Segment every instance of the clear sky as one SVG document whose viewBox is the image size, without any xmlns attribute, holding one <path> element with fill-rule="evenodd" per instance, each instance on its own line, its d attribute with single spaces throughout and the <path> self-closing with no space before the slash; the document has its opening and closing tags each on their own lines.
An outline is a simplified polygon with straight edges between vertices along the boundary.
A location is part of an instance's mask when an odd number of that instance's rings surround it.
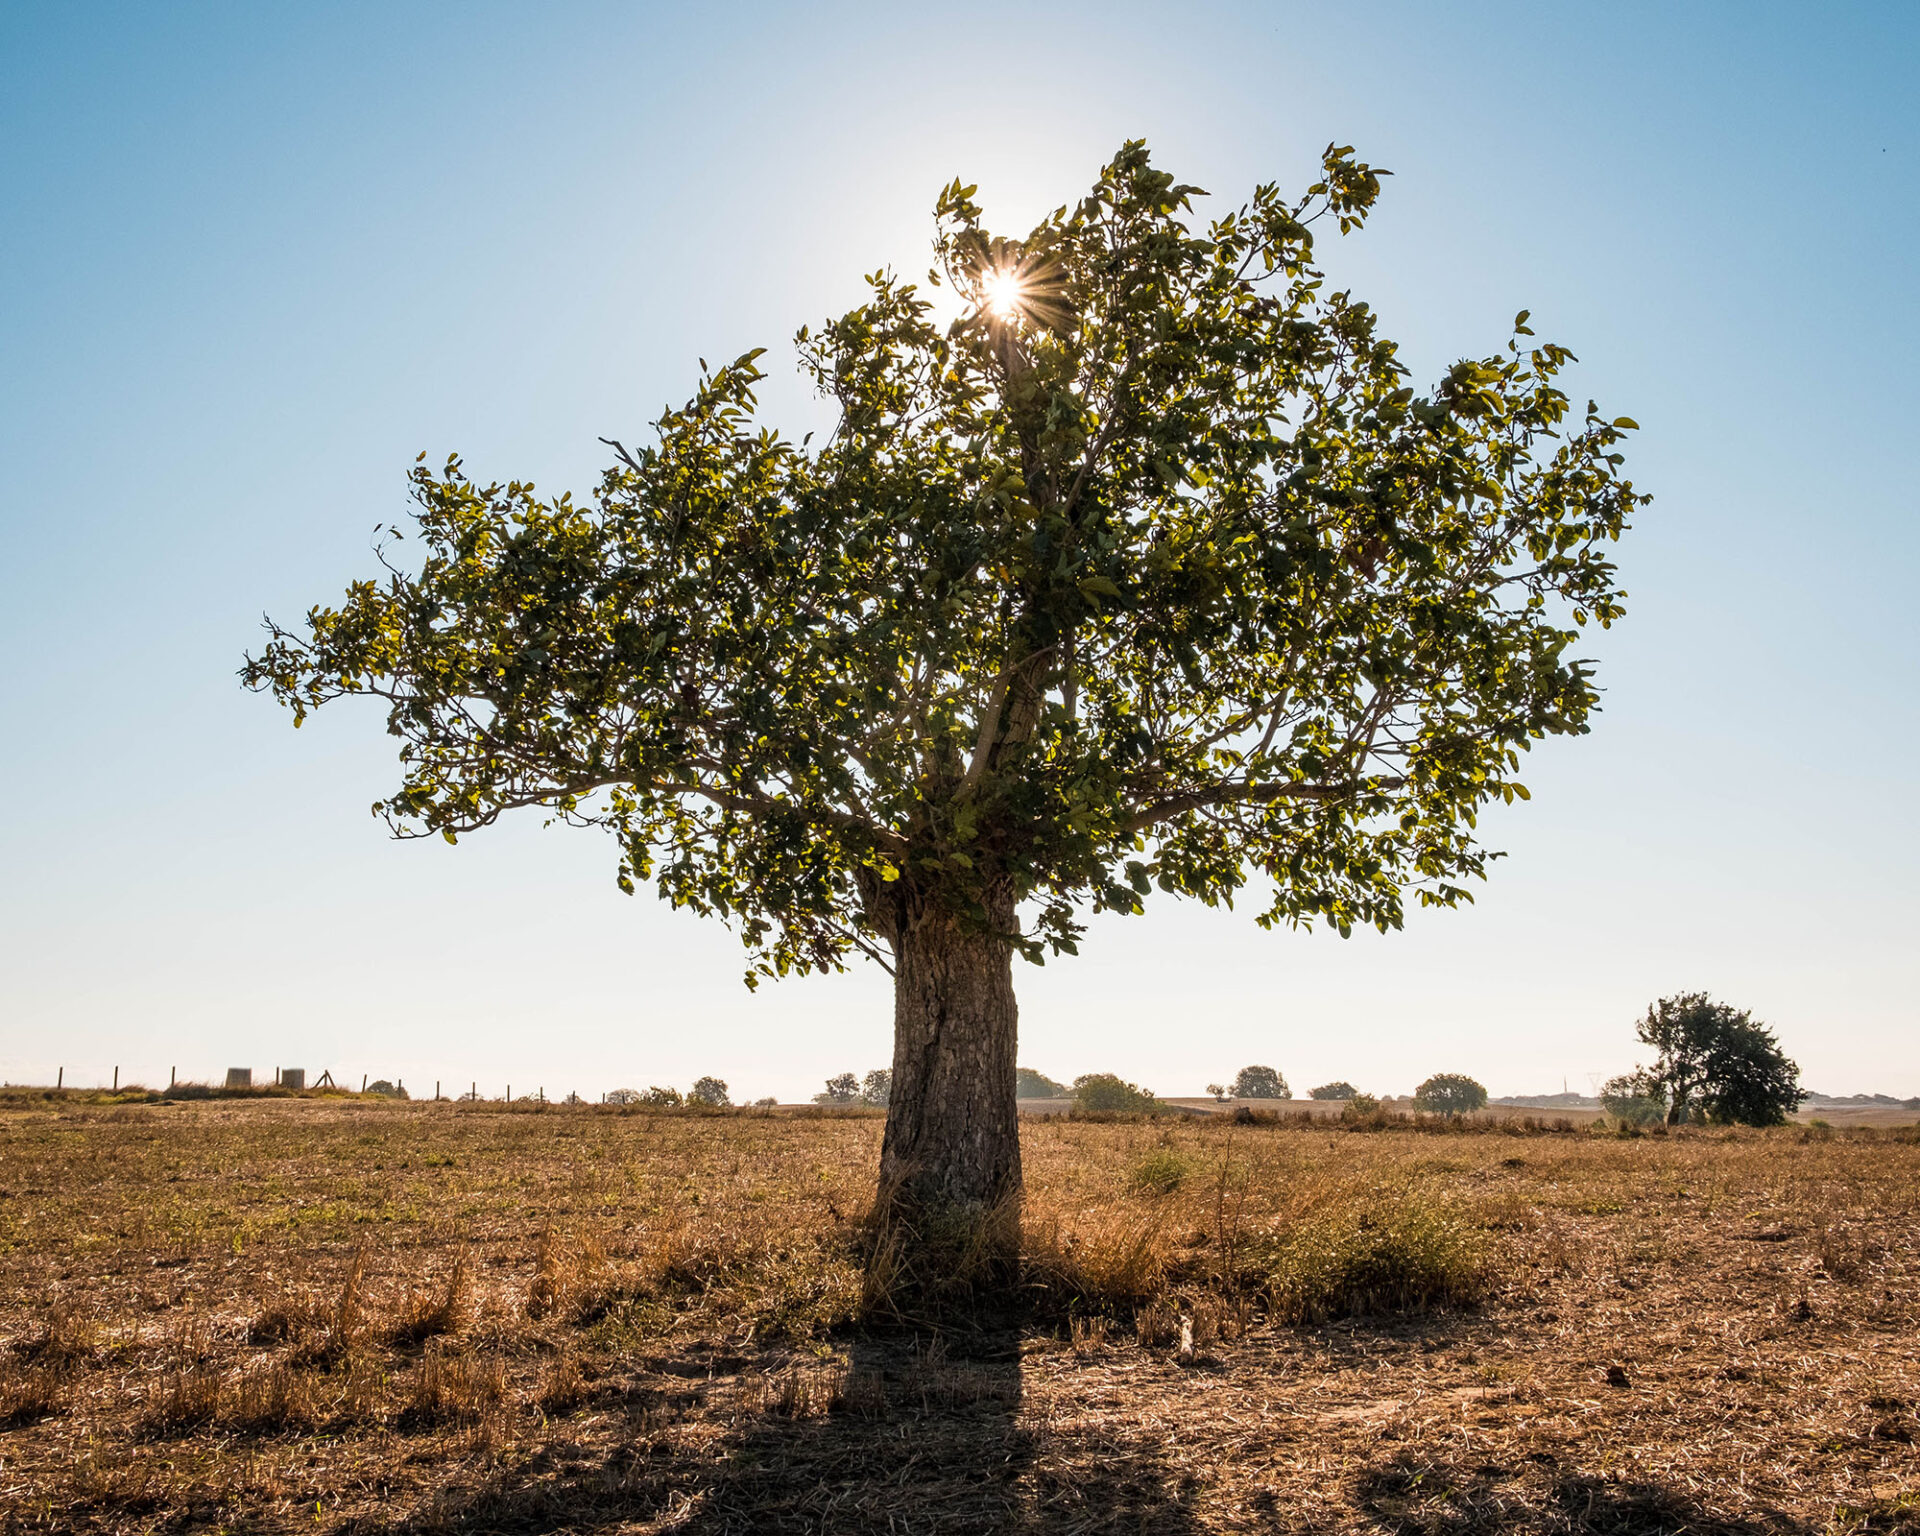
<svg viewBox="0 0 1920 1536">
<path fill-rule="evenodd" d="M 1172 904 L 1097 924 L 1079 958 L 1020 972 L 1024 1061 L 1062 1077 L 1103 1068 L 1178 1094 L 1259 1060 L 1304 1087 L 1335 1076 L 1394 1093 L 1436 1070 L 1471 1071 L 1497 1093 L 1580 1088 L 1633 1062 L 1632 1020 L 1658 994 L 1705 988 L 1770 1022 L 1817 1089 L 1920 1094 L 1920 942 L 1916 942 L 1916 400 L 1920 6 L 1201 4 L 1170 6 L 37 5 L 10 0 L 0 22 L 0 1076 L 17 1080 L 204 1077 L 236 1063 L 560 1092 L 722 1075 L 738 1097 L 809 1094 L 826 1074 L 890 1059 L 888 979 L 876 969 L 745 990 L 742 951 L 725 928 L 616 891 L 611 843 L 527 819 L 460 843 L 390 843 L 366 809 L 397 780 L 378 709 L 337 705 L 301 729 L 233 677 L 264 610 L 291 619 L 371 570 L 370 529 L 404 513 L 407 465 L 458 449 L 476 474 L 585 490 L 607 450 L 689 391 L 698 363 L 771 346 L 767 415 L 797 435 L 822 417 L 790 369 L 792 331 L 857 301 L 864 271 L 925 269 L 936 190 L 960 174 L 1007 233 L 1079 194 L 1126 137 L 1226 204 L 1265 179 L 1304 185 L 1330 139 L 1395 172 L 1369 230 L 1328 253 L 1423 377 L 1501 343 L 1516 309 L 1583 359 L 1571 388 L 1641 422 L 1631 473 L 1658 498 L 1621 550 L 1629 617 L 1593 644 L 1607 701 L 1593 736 L 1547 743 L 1528 768 L 1534 798 L 1486 821 L 1503 859 L 1473 909 L 1415 915 L 1391 937 L 1262 934 L 1247 915 Z"/>
</svg>

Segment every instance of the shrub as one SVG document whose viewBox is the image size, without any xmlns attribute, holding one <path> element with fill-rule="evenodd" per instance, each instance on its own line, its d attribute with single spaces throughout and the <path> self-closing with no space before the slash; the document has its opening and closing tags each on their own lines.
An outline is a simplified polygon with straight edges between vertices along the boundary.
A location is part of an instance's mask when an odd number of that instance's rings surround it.
<svg viewBox="0 0 1920 1536">
<path fill-rule="evenodd" d="M 649 1087 L 639 1101 L 655 1108 L 666 1108 L 679 1107 L 683 1102 L 682 1096 L 677 1089 L 667 1086 L 654 1085 Z"/>
<path fill-rule="evenodd" d="M 778 1100 L 772 1096 L 766 1096 L 754 1101 L 754 1107 L 759 1108 L 773 1108 L 778 1106 Z"/>
<path fill-rule="evenodd" d="M 1472 1112 L 1485 1108 L 1488 1099 L 1487 1090 L 1477 1081 L 1463 1074 L 1441 1073 L 1429 1077 L 1415 1090 L 1414 1107 L 1418 1112 L 1453 1116 Z"/>
<path fill-rule="evenodd" d="M 1232 1091 L 1235 1098 L 1286 1099 L 1291 1097 L 1290 1090 L 1283 1075 L 1270 1066 L 1251 1065 L 1242 1068 L 1236 1076 Z"/>
<path fill-rule="evenodd" d="M 703 1076 L 695 1081 L 687 1096 L 688 1102 L 710 1107 L 724 1107 L 729 1105 L 728 1086 L 724 1081 L 712 1076 Z"/>
<path fill-rule="evenodd" d="M 1162 1195 L 1171 1194 L 1183 1184 L 1191 1170 L 1191 1162 L 1171 1147 L 1160 1147 L 1151 1151 L 1138 1161 L 1132 1171 L 1130 1182 L 1136 1191 L 1143 1194 Z"/>
<path fill-rule="evenodd" d="M 891 1081 L 891 1069 L 876 1069 L 866 1074 L 860 1093 L 861 1101 L 872 1107 L 885 1108 L 890 1103 Z"/>
<path fill-rule="evenodd" d="M 1069 1088 L 1033 1069 L 1023 1067 L 1016 1070 L 1016 1093 L 1018 1098 L 1047 1099 L 1065 1098 L 1069 1096 Z"/>
<path fill-rule="evenodd" d="M 843 1072 L 826 1080 L 824 1093 L 814 1095 L 813 1101 L 818 1104 L 831 1105 L 852 1105 L 860 1100 L 860 1083 L 852 1072 Z"/>
<path fill-rule="evenodd" d="M 1127 1082 L 1112 1073 L 1095 1073 L 1076 1077 L 1073 1087 L 1074 1107 L 1082 1112 L 1148 1112 L 1158 1107 L 1151 1091 Z"/>
<path fill-rule="evenodd" d="M 1277 1322 L 1314 1324 L 1354 1315 L 1419 1311 L 1473 1305 L 1485 1296 L 1491 1279 L 1485 1238 L 1478 1230 L 1429 1197 L 1412 1194 L 1378 1196 L 1328 1207 L 1274 1238 L 1257 1259 Z"/>
<path fill-rule="evenodd" d="M 1377 1098 L 1371 1094 L 1357 1093 L 1343 1102 L 1340 1117 L 1342 1123 L 1349 1125 L 1370 1125 L 1377 1126 L 1385 1123 L 1385 1115 Z"/>
<path fill-rule="evenodd" d="M 1644 1069 L 1610 1079 L 1602 1088 L 1600 1098 L 1602 1110 L 1618 1125 L 1641 1128 L 1661 1123 L 1667 1118 L 1668 1107 L 1658 1083 Z"/>
<path fill-rule="evenodd" d="M 1342 1079 L 1312 1088 L 1309 1093 L 1310 1099 L 1318 1101 L 1345 1101 L 1354 1099 L 1358 1095 L 1354 1086 Z"/>
<path fill-rule="evenodd" d="M 369 1084 L 364 1091 L 366 1095 L 402 1099 L 409 1099 L 411 1094 L 402 1086 L 381 1078 Z"/>
</svg>

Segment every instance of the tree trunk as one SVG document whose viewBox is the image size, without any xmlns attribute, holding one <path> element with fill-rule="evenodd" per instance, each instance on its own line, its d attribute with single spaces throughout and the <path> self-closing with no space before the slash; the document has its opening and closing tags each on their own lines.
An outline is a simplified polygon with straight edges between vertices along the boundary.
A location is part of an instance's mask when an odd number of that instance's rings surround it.
<svg viewBox="0 0 1920 1536">
<path fill-rule="evenodd" d="M 1016 1103 L 1017 1006 L 1012 981 L 1012 950 L 999 934 L 1013 931 L 1015 903 L 1010 893 L 991 902 L 988 915 L 994 932 L 968 932 L 933 902 L 923 904 L 900 891 L 891 926 L 895 963 L 895 1051 L 881 1165 L 881 1189 L 905 1213 L 938 1211 L 981 1218 L 1014 1209 L 1022 1186 Z"/>
</svg>

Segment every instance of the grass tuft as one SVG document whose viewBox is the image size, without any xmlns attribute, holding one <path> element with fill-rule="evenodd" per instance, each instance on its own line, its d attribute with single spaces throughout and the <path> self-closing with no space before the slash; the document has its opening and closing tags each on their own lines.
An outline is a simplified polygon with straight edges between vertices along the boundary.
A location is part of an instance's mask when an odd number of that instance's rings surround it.
<svg viewBox="0 0 1920 1536">
<path fill-rule="evenodd" d="M 1295 1324 L 1316 1324 L 1351 1316 L 1471 1307 L 1485 1298 L 1491 1287 L 1491 1266 L 1485 1236 L 1451 1208 L 1426 1195 L 1410 1191 L 1402 1194 L 1359 1197 L 1328 1205 L 1275 1236 L 1253 1255 L 1275 1320 Z"/>
</svg>

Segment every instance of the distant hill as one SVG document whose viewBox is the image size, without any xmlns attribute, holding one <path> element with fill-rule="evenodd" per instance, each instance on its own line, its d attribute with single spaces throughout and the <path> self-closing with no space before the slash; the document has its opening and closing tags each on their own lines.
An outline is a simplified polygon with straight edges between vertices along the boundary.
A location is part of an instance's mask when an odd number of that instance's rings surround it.
<svg viewBox="0 0 1920 1536">
<path fill-rule="evenodd" d="M 1556 1094 L 1528 1095 L 1492 1098 L 1489 1103 L 1499 1106 L 1519 1108 L 1558 1109 L 1600 1109 L 1600 1101 L 1596 1098 L 1572 1092 L 1563 1092 Z"/>
</svg>

